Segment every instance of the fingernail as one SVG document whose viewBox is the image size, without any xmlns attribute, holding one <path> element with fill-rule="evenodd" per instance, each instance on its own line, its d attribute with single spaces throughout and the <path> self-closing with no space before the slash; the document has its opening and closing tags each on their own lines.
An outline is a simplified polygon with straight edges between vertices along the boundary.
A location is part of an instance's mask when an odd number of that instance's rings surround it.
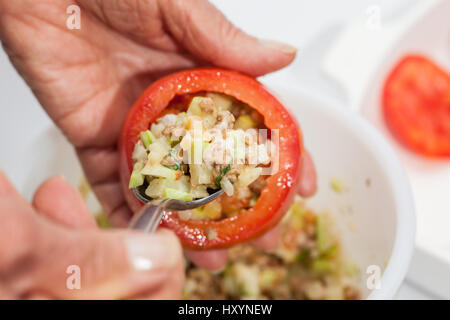
<svg viewBox="0 0 450 320">
<path fill-rule="evenodd" d="M 260 41 L 263 45 L 272 49 L 280 51 L 287 54 L 292 54 L 297 52 L 297 48 L 294 47 L 290 45 L 280 42 L 272 40 L 260 40 Z"/>
<path fill-rule="evenodd" d="M 130 265 L 137 271 L 147 271 L 162 268 L 172 268 L 179 262 L 181 255 L 181 250 L 177 242 L 163 233 L 159 234 L 147 235 L 145 234 L 128 236 L 125 240 L 125 244 Z"/>
</svg>

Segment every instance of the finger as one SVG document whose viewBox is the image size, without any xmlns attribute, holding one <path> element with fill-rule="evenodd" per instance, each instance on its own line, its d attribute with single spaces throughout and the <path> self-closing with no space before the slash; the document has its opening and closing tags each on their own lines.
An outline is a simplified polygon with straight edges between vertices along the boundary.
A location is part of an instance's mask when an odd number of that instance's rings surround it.
<svg viewBox="0 0 450 320">
<path fill-rule="evenodd" d="M 0 196 L 7 197 L 21 198 L 20 194 L 19 194 L 15 188 L 9 180 L 5 173 L 0 168 Z"/>
<path fill-rule="evenodd" d="M 314 195 L 317 189 L 317 176 L 315 167 L 312 159 L 309 152 L 305 151 L 304 155 L 302 158 L 302 162 L 299 185 L 298 188 L 298 193 L 304 197 L 308 197 Z"/>
<path fill-rule="evenodd" d="M 252 242 L 254 246 L 264 250 L 273 250 L 277 248 L 279 244 L 279 242 L 281 238 L 281 226 L 277 225 L 262 236 Z"/>
<path fill-rule="evenodd" d="M 118 172 L 118 156 L 116 148 L 97 148 L 78 148 L 77 152 L 88 180 L 107 215 L 112 224 L 117 227 L 126 227 L 131 217 L 131 212 L 126 204 L 125 199 L 120 182 Z"/>
<path fill-rule="evenodd" d="M 213 271 L 217 271 L 223 269 L 227 262 L 228 255 L 227 250 L 221 249 L 216 250 L 201 251 L 189 250 L 185 250 L 185 254 L 188 259 L 196 265 Z"/>
<path fill-rule="evenodd" d="M 125 7 L 121 1 L 89 1 L 85 0 L 81 3 L 112 28 L 146 45 L 168 51 L 176 50 L 180 46 L 197 58 L 213 65 L 237 70 L 255 76 L 262 75 L 279 69 L 292 62 L 296 54 L 296 49 L 291 46 L 272 41 L 264 41 L 248 35 L 231 24 L 222 13 L 206 0 L 195 0 L 173 1 L 162 0 L 156 1 L 128 1 Z"/>
<path fill-rule="evenodd" d="M 96 228 L 97 226 L 95 220 L 87 208 L 80 194 L 72 188 L 70 184 L 62 177 L 58 176 L 49 179 L 42 183 L 35 193 L 33 200 L 33 205 L 36 210 L 42 214 L 59 223 L 68 227 L 77 228 Z"/>
<path fill-rule="evenodd" d="M 40 228 L 43 233 L 39 242 L 34 246 L 28 262 L 34 261 L 33 281 L 29 290 L 33 292 L 38 291 L 46 293 L 50 296 L 67 299 L 121 299 L 144 295 L 155 299 L 180 298 L 184 279 L 183 261 L 181 248 L 177 238 L 172 232 L 165 230 L 160 230 L 154 234 L 149 234 L 125 231 L 75 230 L 64 229 L 55 225 L 48 225 Z"/>
<path fill-rule="evenodd" d="M 245 33 L 231 24 L 222 13 L 206 0 L 170 1 L 161 0 L 159 3 L 166 26 L 173 36 L 177 40 L 193 55 L 214 65 L 237 70 L 255 76 L 262 75 L 279 69 L 291 63 L 296 55 L 296 49 L 288 45 L 272 41 L 263 41 Z"/>
</svg>

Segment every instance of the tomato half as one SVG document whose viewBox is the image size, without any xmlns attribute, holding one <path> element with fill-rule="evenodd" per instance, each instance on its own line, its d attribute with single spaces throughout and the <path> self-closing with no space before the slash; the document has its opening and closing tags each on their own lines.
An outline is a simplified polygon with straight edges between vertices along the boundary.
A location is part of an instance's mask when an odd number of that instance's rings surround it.
<svg viewBox="0 0 450 320">
<path fill-rule="evenodd" d="M 128 187 L 129 180 L 133 165 L 132 152 L 141 132 L 149 128 L 150 124 L 157 119 L 174 97 L 198 92 L 219 92 L 233 97 L 247 104 L 264 116 L 264 122 L 267 129 L 279 129 L 279 171 L 267 178 L 267 183 L 255 205 L 251 208 L 231 217 L 216 221 L 196 220 L 181 220 L 176 212 L 168 212 L 164 217 L 160 225 L 173 230 L 180 239 L 184 247 L 195 249 L 225 248 L 257 237 L 275 225 L 285 213 L 292 202 L 297 188 L 302 148 L 301 133 L 299 139 L 299 128 L 295 120 L 277 99 L 266 90 L 263 85 L 253 78 L 233 71 L 218 69 L 205 68 L 184 71 L 167 76 L 155 82 L 147 88 L 131 109 L 124 123 L 119 144 L 120 162 L 120 173 L 122 185 L 129 206 L 134 212 L 142 205 Z M 206 235 L 208 229 L 216 230 L 218 236 L 213 239 L 208 239 Z"/>
<path fill-rule="evenodd" d="M 412 55 L 404 58 L 397 64 L 385 82 L 382 100 L 385 118 L 389 128 L 396 138 L 410 149 L 418 153 L 429 156 L 450 156 L 450 75 L 434 63 L 425 57 Z"/>
</svg>

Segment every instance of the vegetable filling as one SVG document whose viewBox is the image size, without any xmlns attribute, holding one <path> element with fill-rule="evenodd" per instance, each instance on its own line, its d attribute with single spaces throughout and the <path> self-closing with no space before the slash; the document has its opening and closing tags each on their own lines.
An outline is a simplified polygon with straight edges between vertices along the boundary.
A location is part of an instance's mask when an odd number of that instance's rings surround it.
<svg viewBox="0 0 450 320">
<path fill-rule="evenodd" d="M 198 209 L 178 213 L 181 219 L 211 219 L 216 220 L 236 214 L 254 205 L 266 183 L 265 176 L 269 174 L 275 145 L 267 135 L 268 131 L 263 122 L 263 116 L 246 104 L 226 95 L 217 93 L 206 93 L 202 94 L 177 96 L 168 107 L 166 113 L 160 116 L 146 131 L 142 132 L 133 152 L 134 167 L 129 182 L 129 188 L 146 187 L 145 194 L 154 199 L 169 198 L 187 201 L 206 197 L 215 190 L 224 189 L 225 195 Z M 213 231 L 210 236 L 214 237 Z"/>
</svg>

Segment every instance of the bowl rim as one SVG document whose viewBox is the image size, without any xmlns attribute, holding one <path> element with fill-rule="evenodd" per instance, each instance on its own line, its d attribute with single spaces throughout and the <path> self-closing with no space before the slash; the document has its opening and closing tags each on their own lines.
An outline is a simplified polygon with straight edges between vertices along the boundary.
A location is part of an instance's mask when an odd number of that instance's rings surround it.
<svg viewBox="0 0 450 320">
<path fill-rule="evenodd" d="M 405 170 L 393 148 L 377 129 L 367 120 L 357 112 L 352 111 L 344 104 L 333 100 L 313 90 L 308 90 L 287 85 L 281 86 L 272 86 L 276 95 L 283 101 L 281 92 L 285 91 L 317 101 L 321 112 L 327 112 L 327 115 L 344 125 L 363 141 L 372 149 L 377 150 L 373 155 L 387 176 L 393 195 L 396 214 L 396 224 L 394 240 L 390 256 L 381 278 L 379 289 L 375 289 L 370 292 L 366 299 L 373 300 L 394 298 L 407 273 L 412 257 L 415 245 L 416 220 L 415 207 L 410 184 Z"/>
</svg>

